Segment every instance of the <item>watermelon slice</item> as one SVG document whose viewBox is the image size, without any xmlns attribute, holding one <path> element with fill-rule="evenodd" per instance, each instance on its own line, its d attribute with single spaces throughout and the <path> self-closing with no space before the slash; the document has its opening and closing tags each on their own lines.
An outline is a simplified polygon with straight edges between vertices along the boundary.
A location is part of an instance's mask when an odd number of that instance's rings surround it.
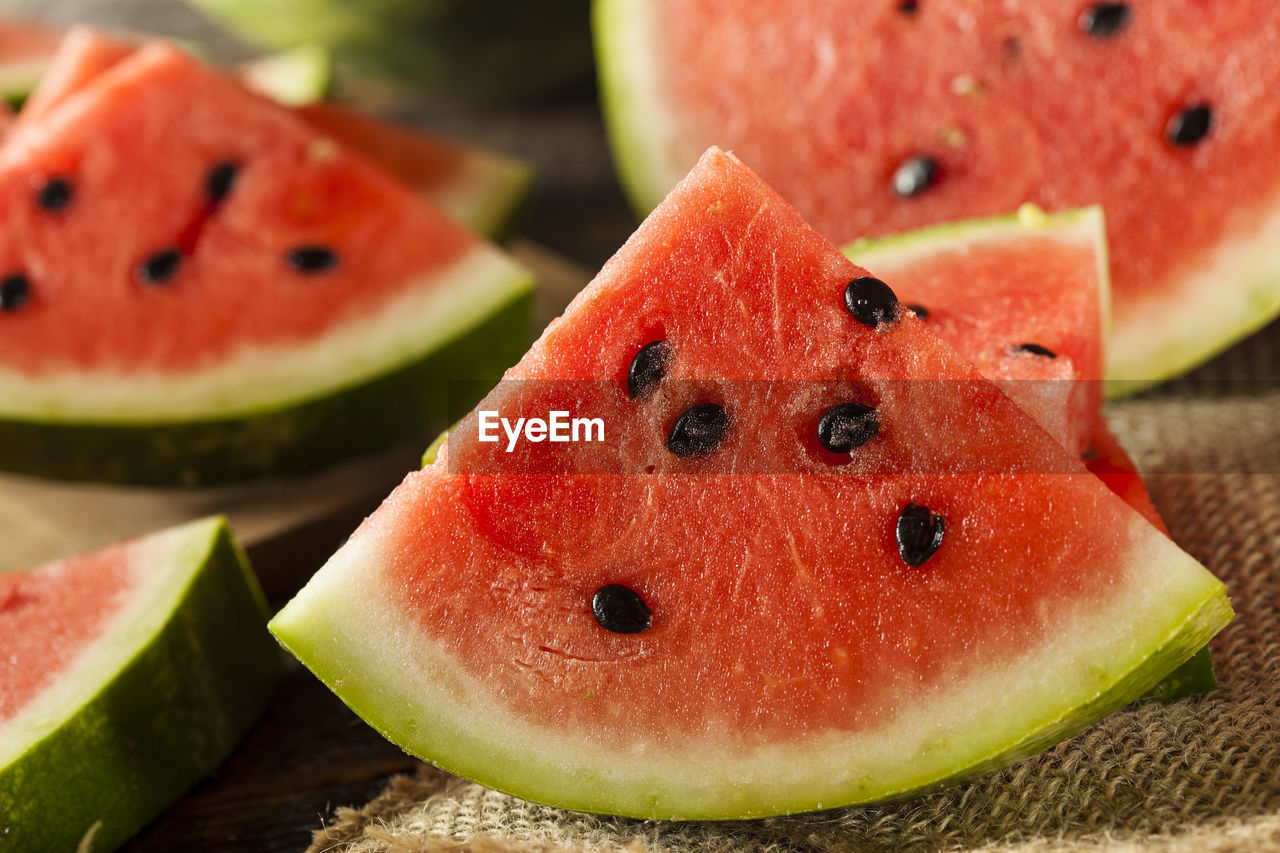
<svg viewBox="0 0 1280 853">
<path fill-rule="evenodd" d="M 342 104 L 319 101 L 326 73 L 319 54 L 305 46 L 280 55 L 267 57 L 239 68 L 238 78 L 252 89 L 298 109 L 301 118 L 344 145 L 360 152 L 463 224 L 492 238 L 503 236 L 520 207 L 532 183 L 532 172 L 526 163 L 499 154 L 454 143 L 434 135 L 383 121 Z M 16 126 L 40 122 L 48 111 L 107 69 L 133 53 L 139 46 L 85 26 L 70 29 L 22 110 Z"/>
<path fill-rule="evenodd" d="M 32 21 L 9 19 L 0 19 L 0 99 L 10 105 L 20 104 L 35 85 L 45 70 L 49 58 L 55 50 L 62 36 L 61 29 Z"/>
<path fill-rule="evenodd" d="M 1026 0 L 1017 4 L 840 0 L 797 9 L 787 2 L 729 3 L 719 0 L 596 0 L 595 17 L 601 85 L 619 169 L 638 208 L 652 207 L 710 143 L 734 148 L 825 234 L 836 242 L 1010 210 L 1029 200 L 1050 210 L 1099 203 L 1109 222 L 1115 329 L 1107 370 L 1127 390 L 1168 377 L 1200 362 L 1280 313 L 1280 252 L 1275 250 L 1280 192 L 1280 105 L 1272 95 L 1280 79 L 1274 34 L 1280 30 L 1280 5 L 1266 2 L 1204 3 L 1185 0 L 1149 6 Z M 1095 21 L 1102 6 L 1119 8 L 1108 26 Z"/>
<path fill-rule="evenodd" d="M 303 471 L 416 434 L 444 416 L 445 379 L 494 377 L 517 357 L 526 340 L 532 284 L 526 272 L 373 165 L 289 112 L 161 42 L 135 51 L 52 105 L 39 120 L 16 129 L 0 150 L 0 206 L 7 226 L 0 238 L 5 348 L 0 358 L 0 466 L 39 474 L 115 481 L 188 484 Z"/>
<path fill-rule="evenodd" d="M 212 518 L 24 572 L 0 574 L 0 833 L 5 849 L 29 851 L 113 850 L 225 758 L 265 706 L 284 662 L 265 630 L 266 602 L 224 520 Z"/>
<path fill-rule="evenodd" d="M 1100 394 L 1109 303 L 1106 242 L 1101 212 L 1096 208 L 1046 215 L 1028 204 L 1015 215 L 952 223 L 874 240 L 863 240 L 845 249 L 846 256 L 892 281 L 896 293 L 929 327 L 1003 389 L 1071 452 L 1083 456 L 1089 470 L 1161 531 L 1168 532 L 1134 463 L 1107 427 L 1100 413 Z M 1216 685 L 1212 662 L 1206 647 L 1146 695 L 1165 702 L 1213 689 Z"/>
<path fill-rule="evenodd" d="M 860 268 L 845 258 L 733 156 L 712 149 L 479 408 L 507 417 L 548 415 L 548 406 L 602 419 L 610 439 L 595 444 L 522 441 L 514 450 L 481 440 L 476 411 L 463 420 L 431 467 L 412 473 L 270 625 L 277 637 L 357 712 L 402 747 L 453 772 L 529 799 L 576 809 L 655 818 L 739 818 L 810 810 L 903 796 L 990 771 L 1072 735 L 1162 680 L 1231 618 L 1222 585 L 1123 502 Z"/>
</svg>

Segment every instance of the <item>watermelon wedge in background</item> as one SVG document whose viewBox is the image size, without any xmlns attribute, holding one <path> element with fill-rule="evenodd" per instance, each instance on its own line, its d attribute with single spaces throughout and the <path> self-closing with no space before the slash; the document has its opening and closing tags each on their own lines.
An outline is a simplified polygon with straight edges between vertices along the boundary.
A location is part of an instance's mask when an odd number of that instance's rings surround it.
<svg viewBox="0 0 1280 853">
<path fill-rule="evenodd" d="M 418 191 L 459 222 L 491 238 L 502 236 L 527 194 L 533 177 L 529 166 L 513 158 L 452 142 L 427 132 L 401 126 L 360 112 L 351 106 L 322 100 L 324 92 L 323 60 L 305 46 L 285 54 L 270 56 L 240 67 L 236 75 L 251 88 L 297 109 L 300 116 L 319 130 L 369 158 L 399 180 Z M 26 101 L 15 126 L 40 122 L 49 110 L 98 75 L 134 52 L 139 45 L 88 27 L 72 27 L 41 68 L 40 84 Z"/>
<path fill-rule="evenodd" d="M 891 283 L 896 294 L 926 325 L 1000 387 L 1074 455 L 1082 455 L 1089 470 L 1162 532 L 1167 530 L 1134 463 L 1109 430 L 1100 410 L 1103 362 L 1109 304 L 1106 238 L 1101 210 L 1091 208 L 1048 215 L 1029 205 L 1015 215 L 945 224 L 873 240 L 864 240 L 845 248 L 847 257 Z M 1147 694 L 1148 698 L 1170 700 L 1211 690 L 1217 684 L 1207 646 Z"/>
<path fill-rule="evenodd" d="M 305 471 L 422 433 L 443 419 L 446 379 L 496 377 L 526 346 L 532 283 L 525 271 L 377 167 L 296 116 L 162 42 L 138 49 L 53 105 L 38 120 L 15 129 L 0 149 L 0 208 L 8 226 L 0 237 L 0 322 L 6 343 L 0 362 L 0 467 L 42 475 L 126 482 L 195 484 Z"/>
<path fill-rule="evenodd" d="M 1268 2 L 1066 3 L 1044 0 L 997 3 L 840 0 L 798 7 L 783 2 L 731 3 L 722 0 L 595 0 L 595 25 L 602 94 L 619 172 L 638 208 L 651 209 L 710 143 L 736 150 L 826 236 L 838 242 L 969 217 L 997 214 L 1029 201 L 1051 210 L 1101 203 L 1109 225 L 1115 333 L 1106 373 L 1128 391 L 1185 371 L 1271 319 L 1280 311 L 1280 157 L 1280 104 L 1272 95 L 1280 81 L 1274 35 L 1280 27 L 1280 5 Z"/>
<path fill-rule="evenodd" d="M 20 103 L 37 83 L 43 74 L 50 56 L 55 52 L 63 34 L 60 28 L 32 21 L 9 19 L 0 19 L 0 99 L 10 105 Z"/>
<path fill-rule="evenodd" d="M 283 659 L 265 629 L 267 607 L 257 583 L 224 521 L 212 518 L 26 571 L 0 574 L 0 838 L 6 851 L 112 851 L 199 779 L 217 768 L 263 710 L 283 669 Z"/>
<path fill-rule="evenodd" d="M 409 477 L 270 624 L 275 635 L 359 714 L 405 749 L 462 776 L 534 801 L 582 810 L 655 818 L 740 818 L 820 809 L 905 796 L 992 771 L 1078 732 L 1157 683 L 1204 645 L 1232 616 L 1221 584 L 1108 489 L 865 271 L 850 262 L 734 157 L 712 149 L 481 405 L 506 417 L 547 416 L 549 406 L 603 419 L 609 439 L 599 444 L 523 442 L 512 452 L 479 440 L 475 411 L 451 434 L 435 463 Z"/>
</svg>

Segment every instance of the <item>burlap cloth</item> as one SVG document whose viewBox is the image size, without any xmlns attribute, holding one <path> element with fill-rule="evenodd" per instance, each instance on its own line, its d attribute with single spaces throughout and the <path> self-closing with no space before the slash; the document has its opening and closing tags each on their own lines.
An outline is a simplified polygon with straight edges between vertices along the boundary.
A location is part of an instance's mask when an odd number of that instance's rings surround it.
<svg viewBox="0 0 1280 853">
<path fill-rule="evenodd" d="M 1280 329 L 1278 322 L 1182 380 L 1107 409 L 1114 429 L 1147 473 L 1153 497 L 1178 542 L 1225 580 L 1238 617 L 1212 644 L 1221 687 L 1211 694 L 1166 705 L 1138 705 L 1114 714 L 1081 736 L 996 775 L 906 803 L 736 824 L 673 824 L 604 818 L 539 807 L 496 793 L 424 766 L 415 777 L 396 777 L 384 794 L 360 810 L 339 809 L 336 822 L 317 833 L 311 851 L 343 853 L 434 853 L 439 850 L 484 853 L 677 853 L 798 851 L 1146 849 L 1200 851 L 1280 849 L 1280 380 Z"/>
</svg>

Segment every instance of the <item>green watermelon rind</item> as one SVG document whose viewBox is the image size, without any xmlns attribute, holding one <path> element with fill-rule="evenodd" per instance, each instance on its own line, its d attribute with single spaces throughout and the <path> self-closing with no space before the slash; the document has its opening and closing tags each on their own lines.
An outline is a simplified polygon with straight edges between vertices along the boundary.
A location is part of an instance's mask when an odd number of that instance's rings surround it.
<svg viewBox="0 0 1280 853">
<path fill-rule="evenodd" d="M 1007 766 L 1077 733 L 1145 693 L 1205 645 L 1233 616 L 1222 584 L 1165 538 L 1142 533 L 1145 551 L 1133 554 L 1131 588 L 1093 616 L 1097 623 L 1066 640 L 1062 661 L 1047 653 L 1021 660 L 1007 672 L 990 671 L 951 707 L 932 700 L 912 709 L 919 720 L 893 723 L 911 729 L 912 746 L 880 731 L 854 746 L 826 741 L 795 748 L 760 749 L 749 759 L 730 761 L 734 737 L 691 754 L 654 745 L 629 762 L 627 748 L 603 749 L 570 732 L 556 732 L 521 723 L 485 692 L 483 681 L 466 674 L 444 652 L 421 637 L 397 607 L 394 590 L 380 590 L 377 574 L 381 562 L 374 534 L 357 534 L 269 625 L 278 640 L 375 729 L 410 753 L 478 783 L 529 800 L 575 810 L 657 819 L 727 819 L 752 818 L 891 800 L 920 794 Z M 884 748 L 891 752 L 869 759 L 863 752 Z M 937 733 L 949 725 L 953 732 L 942 739 Z M 1091 654 L 1102 648 L 1111 658 Z"/>
<path fill-rule="evenodd" d="M 592 18 L 599 91 L 606 130 L 624 192 L 637 216 L 644 217 L 663 200 L 667 192 L 686 172 L 662 158 L 661 153 L 669 150 L 676 134 L 658 97 L 656 81 L 646 76 L 657 73 L 646 53 L 645 46 L 651 38 L 652 23 L 643 2 L 619 2 L 615 0 L 592 0 Z"/>
<path fill-rule="evenodd" d="M 534 280 L 514 267 L 500 283 L 490 305 L 472 305 L 469 316 L 452 324 L 433 340 L 422 340 L 424 351 L 375 375 L 357 378 L 344 386 L 317 395 L 221 416 L 147 420 L 43 420 L 0 416 L 0 469 L 49 478 L 140 485 L 209 485 L 307 473 L 348 458 L 428 435 L 448 422 L 450 379 L 495 380 L 526 351 L 530 338 Z"/>
<path fill-rule="evenodd" d="M 74 850 L 90 832 L 94 852 L 114 849 L 152 820 L 160 811 L 223 761 L 263 711 L 284 668 L 284 659 L 264 628 L 269 613 L 262 592 L 224 519 L 215 517 L 158 534 L 143 546 L 156 558 L 141 569 L 162 576 L 163 589 L 140 619 L 100 643 L 110 665 L 93 671 L 102 683 L 85 685 L 83 704 L 55 708 L 26 733 L 4 730 L 0 775 L 0 835 L 7 850 Z"/>
</svg>

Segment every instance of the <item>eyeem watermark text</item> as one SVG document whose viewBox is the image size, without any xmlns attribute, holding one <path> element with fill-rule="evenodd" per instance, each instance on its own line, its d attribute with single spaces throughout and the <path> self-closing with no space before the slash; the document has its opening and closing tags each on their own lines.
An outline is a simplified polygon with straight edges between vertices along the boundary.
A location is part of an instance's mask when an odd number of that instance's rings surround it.
<svg viewBox="0 0 1280 853">
<path fill-rule="evenodd" d="M 553 410 L 546 419 L 535 417 L 519 417 L 513 422 L 507 418 L 500 417 L 496 410 L 479 410 L 478 438 L 480 442 L 496 443 L 501 441 L 500 429 L 507 439 L 506 453 L 511 453 L 521 438 L 536 443 L 546 441 L 563 443 L 574 442 L 601 442 L 605 440 L 604 422 L 603 418 L 572 418 L 569 411 Z"/>
</svg>

